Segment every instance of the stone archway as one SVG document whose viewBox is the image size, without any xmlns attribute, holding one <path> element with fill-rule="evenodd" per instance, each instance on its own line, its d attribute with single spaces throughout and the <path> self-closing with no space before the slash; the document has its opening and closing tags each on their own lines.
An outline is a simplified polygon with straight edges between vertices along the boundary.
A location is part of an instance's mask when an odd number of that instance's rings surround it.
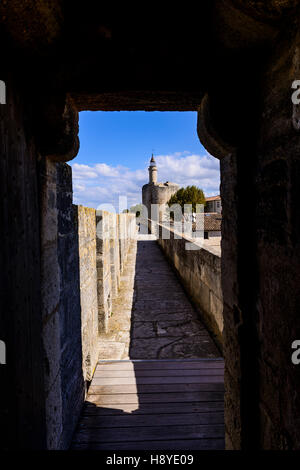
<svg viewBox="0 0 300 470">
<path fill-rule="evenodd" d="M 0 6 L 2 20 L 0 36 L 7 46 L 2 59 L 8 104 L 1 104 L 2 165 L 1 180 L 1 225 L 6 229 L 1 233 L 2 301 L 1 331 L 7 346 L 8 379 L 11 441 L 21 448 L 46 447 L 45 397 L 53 388 L 45 391 L 44 372 L 47 368 L 53 385 L 57 379 L 57 363 L 45 360 L 42 337 L 50 324 L 41 314 L 48 298 L 53 305 L 49 318 L 54 318 L 57 283 L 54 264 L 47 290 L 41 289 L 43 255 L 56 247 L 55 233 L 49 230 L 49 246 L 43 234 L 43 223 L 49 220 L 49 227 L 55 228 L 55 204 L 60 193 L 54 176 L 56 161 L 66 161 L 74 157 L 78 149 L 77 128 L 77 112 L 83 109 L 196 110 L 200 105 L 198 134 L 209 152 L 221 159 L 223 211 L 223 280 L 226 376 L 226 427 L 228 448 L 299 448 L 299 424 L 295 416 L 299 406 L 299 373 L 290 360 L 290 346 L 299 333 L 298 309 L 299 261 L 299 219 L 297 203 L 299 189 L 298 130 L 293 127 L 293 117 L 299 112 L 291 100 L 291 83 L 299 76 L 298 37 L 299 8 L 296 1 L 272 1 L 268 8 L 260 3 L 229 0 L 201 3 L 202 12 L 198 17 L 191 12 L 176 14 L 173 22 L 166 16 L 153 14 L 137 23 L 128 15 L 121 18 L 114 13 L 65 5 L 60 0 L 22 3 L 16 0 Z M 64 424 L 58 408 L 58 420 L 53 422 L 53 436 L 59 435 Z M 52 344 L 55 328 L 45 334 Z M 195 65 L 195 74 L 185 73 Z"/>
</svg>

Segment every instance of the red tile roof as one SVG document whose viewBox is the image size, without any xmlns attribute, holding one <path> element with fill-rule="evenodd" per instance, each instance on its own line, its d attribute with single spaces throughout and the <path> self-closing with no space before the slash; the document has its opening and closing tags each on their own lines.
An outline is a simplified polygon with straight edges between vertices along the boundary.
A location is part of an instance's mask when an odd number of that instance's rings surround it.
<svg viewBox="0 0 300 470">
<path fill-rule="evenodd" d="M 222 215 L 218 213 L 204 213 L 204 231 L 221 231 L 221 227 Z"/>
<path fill-rule="evenodd" d="M 222 215 L 218 213 L 204 213 L 204 231 L 221 231 L 221 229 Z M 197 227 L 195 221 L 193 224 L 193 231 L 195 231 Z"/>
<path fill-rule="evenodd" d="M 204 232 L 211 232 L 209 231 L 216 232 L 221 232 L 222 215 L 217 213 L 218 212 L 205 212 L 204 215 Z M 197 227 L 195 221 L 193 224 L 193 231 L 195 231 Z"/>
<path fill-rule="evenodd" d="M 205 198 L 207 202 L 208 201 L 221 200 L 221 199 L 220 195 L 216 195 L 218 196 L 207 197 Z"/>
</svg>

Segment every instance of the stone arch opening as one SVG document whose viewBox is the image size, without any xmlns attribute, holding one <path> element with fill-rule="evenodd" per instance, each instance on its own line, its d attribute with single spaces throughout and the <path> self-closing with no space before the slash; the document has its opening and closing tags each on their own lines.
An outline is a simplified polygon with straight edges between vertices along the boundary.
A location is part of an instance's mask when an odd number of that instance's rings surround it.
<svg viewBox="0 0 300 470">
<path fill-rule="evenodd" d="M 56 210 L 43 212 L 47 200 L 55 206 L 57 193 L 53 161 L 67 161 L 76 154 L 78 144 L 76 126 L 78 109 L 196 109 L 200 102 L 200 137 L 211 153 L 221 158 L 222 176 L 221 193 L 225 202 L 222 245 L 223 255 L 222 278 L 224 301 L 226 375 L 226 432 L 228 448 L 248 448 L 299 449 L 299 424 L 296 418 L 299 407 L 299 373 L 290 360 L 290 346 L 299 333 L 298 311 L 299 257 L 299 217 L 297 206 L 299 191 L 299 136 L 293 124 L 298 108 L 291 101 L 291 84 L 299 75 L 299 7 L 295 1 L 271 2 L 269 6 L 238 1 L 204 2 L 201 16 L 187 14 L 187 22 L 178 14 L 174 23 L 160 16 L 155 37 L 151 20 L 135 24 L 133 20 L 121 21 L 105 12 L 95 15 L 93 10 L 80 10 L 57 0 L 50 6 L 43 1 L 36 9 L 31 1 L 29 7 L 14 1 L 1 5 L 1 38 L 8 44 L 2 59 L 6 89 L 6 104 L 1 104 L 2 165 L 1 180 L 2 221 L 1 246 L 1 303 L 1 335 L 7 346 L 7 366 L 10 395 L 3 402 L 13 418 L 8 427 L 12 442 L 20 448 L 46 448 L 46 433 L 44 367 L 52 371 L 53 362 L 45 365 L 41 332 L 47 328 L 55 336 L 56 307 L 58 279 L 54 262 L 50 265 L 52 284 L 41 290 L 43 265 L 42 256 L 56 245 Z M 192 77 L 177 70 L 189 70 L 199 56 L 203 65 Z M 53 306 L 46 317 L 40 315 L 48 294 Z M 50 220 L 47 244 L 42 245 L 43 222 Z M 62 422 L 53 420 L 53 429 L 60 428 Z M 54 388 L 45 391 L 50 396 Z"/>
<path fill-rule="evenodd" d="M 48 432 L 48 446 L 54 448 L 61 445 L 65 446 L 70 440 L 70 434 L 60 435 L 56 433 L 53 418 L 68 420 L 68 416 L 71 409 L 73 415 L 78 415 L 82 394 L 90 385 L 98 355 L 98 345 L 101 341 L 94 332 L 98 327 L 101 333 L 108 328 L 108 322 L 112 307 L 113 287 L 109 279 L 112 274 L 112 265 L 116 264 L 106 260 L 116 254 L 115 250 L 114 239 L 110 233 L 113 228 L 110 220 L 112 215 L 105 211 L 97 211 L 79 206 L 72 206 L 72 193 L 71 170 L 67 165 L 48 156 L 45 163 L 45 174 L 43 194 L 43 210 L 42 219 L 45 230 L 42 235 L 42 243 L 47 245 L 48 221 L 52 214 L 50 229 L 57 235 L 52 246 L 52 250 L 42 251 L 42 264 L 44 271 L 43 280 L 45 288 L 48 292 L 48 299 L 52 300 L 57 294 L 57 284 L 52 285 L 53 291 L 49 293 L 49 282 L 48 265 L 53 266 L 56 258 L 56 272 L 61 285 L 58 297 L 58 320 L 64 318 L 67 326 L 71 302 L 78 306 L 74 310 L 81 310 L 81 325 L 72 326 L 73 336 L 76 332 L 77 340 L 68 345 L 69 336 L 66 327 L 63 339 L 64 358 L 59 355 L 55 358 L 62 368 L 68 367 L 68 356 L 77 361 L 74 365 L 79 371 L 78 364 L 81 356 L 75 354 L 75 349 L 82 348 L 83 375 L 78 373 L 77 379 L 73 378 L 73 389 L 75 403 L 70 400 L 71 389 L 68 393 L 68 401 L 64 387 L 60 382 L 52 384 L 53 396 L 45 403 L 48 414 L 47 428 Z M 76 273 L 75 280 L 80 285 L 79 291 L 73 286 L 74 279 L 65 276 L 68 270 L 65 264 L 73 259 L 73 249 L 77 255 L 77 260 L 72 269 Z M 120 257 L 117 255 L 120 264 L 119 268 L 124 269 L 125 258 L 127 247 L 123 241 L 119 243 Z M 45 355 L 51 359 L 53 348 L 53 344 L 47 350 L 47 339 L 48 333 L 46 330 L 44 339 L 46 346 Z M 61 408 L 56 415 L 52 411 L 58 396 L 61 401 Z M 126 214 L 121 214 L 118 218 L 118 231 L 127 231 L 126 224 L 120 224 L 120 218 Z M 58 324 L 56 341 L 61 344 L 62 340 L 61 329 Z M 72 220 L 75 217 L 78 234 L 72 232 Z M 97 268 L 97 272 L 103 273 L 95 279 L 95 271 L 91 268 L 94 264 Z M 100 240 L 91 234 L 97 231 L 101 232 Z M 118 267 L 116 271 L 116 288 L 118 280 Z M 53 205 L 53 191 L 57 202 Z M 110 263 L 110 269 L 104 270 Z M 97 247 L 95 259 L 95 244 Z M 85 333 L 80 335 L 80 329 Z M 97 300 L 98 296 L 98 314 L 97 311 Z M 96 221 L 96 227 L 92 224 Z"/>
</svg>

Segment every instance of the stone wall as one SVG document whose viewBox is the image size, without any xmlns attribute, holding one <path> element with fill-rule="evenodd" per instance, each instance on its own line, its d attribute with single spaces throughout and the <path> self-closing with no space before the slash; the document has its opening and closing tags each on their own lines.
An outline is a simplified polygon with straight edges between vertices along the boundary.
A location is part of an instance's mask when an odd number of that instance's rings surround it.
<svg viewBox="0 0 300 470">
<path fill-rule="evenodd" d="M 56 394 L 63 382 L 60 361 L 64 361 L 63 345 L 67 343 L 66 358 L 72 352 L 71 345 L 61 335 L 60 321 L 76 315 L 67 302 L 67 279 L 62 279 L 63 267 L 58 248 L 73 237 L 59 235 L 59 196 L 56 188 L 54 167 L 42 168 L 46 155 L 65 161 L 74 157 L 78 148 L 76 115 L 66 103 L 66 94 L 70 92 L 77 110 L 177 110 L 196 110 L 200 104 L 200 139 L 210 153 L 221 159 L 223 214 L 222 241 L 222 283 L 224 304 L 225 414 L 227 448 L 254 450 L 258 448 L 300 449 L 300 379 L 299 368 L 291 363 L 291 342 L 299 337 L 300 225 L 298 205 L 300 184 L 299 141 L 299 107 L 291 102 L 291 83 L 300 76 L 299 53 L 299 6 L 296 0 L 261 2 L 234 0 L 201 3 L 201 15 L 179 12 L 172 22 L 168 21 L 168 15 L 146 15 L 141 22 L 136 22 L 130 12 L 121 11 L 122 21 L 117 18 L 115 9 L 107 17 L 107 27 L 99 28 L 100 9 L 58 0 L 49 9 L 49 1 L 40 0 L 36 9 L 33 1 L 23 2 L 13 0 L 0 3 L 1 19 L 0 36 L 5 47 L 1 56 L 1 68 L 7 91 L 6 104 L 0 107 L 1 160 L 0 183 L 0 276 L 0 330 L 7 347 L 6 385 L 0 415 L 8 418 L 2 427 L 13 449 L 46 448 L 46 423 L 48 446 L 61 441 L 64 426 L 60 411 L 68 399 Z M 178 74 L 178 63 L 184 71 L 192 66 L 206 73 Z M 82 332 L 71 321 L 73 331 L 65 330 L 79 341 Z M 55 414 L 45 417 L 45 408 L 52 403 Z M 121 80 L 118 71 L 125 67 L 128 72 Z"/>
<path fill-rule="evenodd" d="M 243 88 L 252 89 L 242 127 L 237 134 L 236 148 L 224 155 L 221 161 L 222 231 L 222 283 L 224 306 L 225 405 L 226 448 L 231 449 L 300 449 L 300 440 L 298 412 L 300 405 L 300 380 L 299 367 L 291 362 L 291 343 L 299 338 L 300 218 L 298 207 L 300 166 L 299 153 L 299 105 L 293 105 L 291 98 L 293 90 L 291 86 L 294 79 L 299 79 L 300 64 L 299 55 L 300 38 L 297 30 L 283 41 L 273 45 L 271 55 L 255 69 L 261 75 Z M 235 113 L 239 118 L 243 111 Z M 227 108 L 221 103 L 222 109 Z"/>
<path fill-rule="evenodd" d="M 119 243 L 120 263 L 120 271 L 123 271 L 126 259 L 130 244 L 130 239 L 135 236 L 136 231 L 135 214 L 117 214 L 118 234 Z"/>
<path fill-rule="evenodd" d="M 98 350 L 99 346 L 98 337 L 99 330 L 98 321 L 97 273 L 96 248 L 96 210 L 81 206 L 75 206 L 77 217 L 79 256 L 80 278 L 81 325 L 82 335 L 82 350 L 83 374 L 85 382 L 90 382 L 98 359 Z"/>
<path fill-rule="evenodd" d="M 99 332 L 109 327 L 108 321 L 111 310 L 111 300 L 117 291 L 120 277 L 120 258 L 121 252 L 124 267 L 128 248 L 127 234 L 130 232 L 129 225 L 136 220 L 133 214 L 123 214 L 120 218 L 115 214 L 104 212 L 96 214 L 96 210 L 72 204 L 72 179 L 71 166 L 46 159 L 40 163 L 41 189 L 41 289 L 43 324 L 44 377 L 45 387 L 42 395 L 46 412 L 46 445 L 48 449 L 68 449 L 85 396 L 87 388 L 98 360 L 99 342 Z M 117 220 L 122 220 L 122 231 L 125 237 L 121 242 Z"/>
<path fill-rule="evenodd" d="M 231 69 L 228 82 L 233 90 L 222 97 L 211 92 L 201 105 L 198 119 L 201 142 L 209 152 L 221 159 L 222 235 L 222 286 L 224 305 L 225 408 L 226 448 L 252 450 L 257 449 L 298 450 L 300 446 L 300 424 L 298 416 L 300 405 L 300 379 L 299 366 L 293 364 L 291 358 L 293 341 L 299 338 L 300 220 L 298 207 L 300 180 L 299 141 L 300 121 L 299 104 L 292 103 L 293 81 L 299 79 L 300 71 L 299 47 L 300 43 L 299 26 L 289 24 L 267 52 L 260 49 L 261 58 L 256 54 L 235 56 L 235 61 L 239 69 L 229 66 L 228 57 L 224 56 L 227 70 Z M 241 97 L 247 88 L 247 111 Z M 245 80 L 241 80 L 239 70 L 243 69 Z M 217 83 L 211 82 L 211 91 Z M 216 61 L 218 71 L 221 64 Z"/>
<path fill-rule="evenodd" d="M 1 262 L 0 323 L 0 339 L 4 340 L 7 347 L 7 364 L 1 375 L 1 393 L 0 416 L 8 443 L 2 440 L 0 447 L 9 446 L 13 449 L 67 448 L 83 401 L 83 390 L 81 356 L 80 310 L 79 291 L 78 245 L 72 222 L 72 188 L 71 173 L 65 165 L 59 165 L 41 156 L 32 134 L 31 105 L 25 102 L 23 93 L 18 91 L 19 86 L 10 79 L 7 89 L 7 104 L 0 107 L 1 158 L 1 199 L 4 203 L 1 207 L 1 227 L 7 228 L 0 231 L 1 244 L 0 257 Z"/>
<path fill-rule="evenodd" d="M 168 182 L 164 183 L 151 183 L 145 184 L 142 188 L 142 199 L 143 205 L 147 208 L 148 212 L 147 217 L 154 219 L 159 217 L 159 220 L 162 220 L 167 207 L 167 203 L 173 194 L 174 195 L 180 188 L 179 184 Z M 160 206 L 156 209 L 152 209 L 151 206 L 155 204 Z M 155 211 L 158 210 L 157 214 L 151 211 Z"/>
<path fill-rule="evenodd" d="M 38 161 L 39 155 L 34 141 L 28 130 L 29 125 L 25 115 L 27 110 L 24 96 L 12 78 L 8 76 L 8 71 L 3 62 L 3 73 L 1 77 L 7 84 L 6 104 L 0 105 L 0 247 L 0 338 L 6 345 L 6 365 L 1 365 L 0 370 L 1 391 L 0 396 L 0 413 L 1 427 L 3 431 L 0 448 L 21 449 L 35 449 L 45 447 L 45 415 L 42 336 L 41 295 L 40 224 L 39 207 Z"/>
<path fill-rule="evenodd" d="M 71 168 L 67 165 L 62 163 L 56 163 L 57 175 L 57 200 L 58 222 L 58 261 L 60 273 L 60 301 L 59 314 L 60 336 L 60 367 L 62 398 L 62 433 L 59 446 L 66 449 L 69 444 L 85 394 L 84 377 L 81 366 L 82 362 L 81 310 L 82 304 L 80 290 L 81 283 L 80 272 L 78 231 L 76 224 L 76 213 L 72 204 L 73 197 Z"/>
<path fill-rule="evenodd" d="M 192 239 L 186 238 L 175 238 L 173 228 L 168 228 L 160 226 L 158 242 L 168 259 L 175 269 L 192 301 L 199 311 L 203 320 L 216 341 L 221 351 L 223 344 L 222 336 L 223 326 L 223 307 L 221 283 L 221 263 L 220 254 L 216 254 L 209 246 L 202 248 L 194 242 L 193 249 L 186 249 L 186 243 L 190 243 Z"/>
<path fill-rule="evenodd" d="M 130 239 L 136 235 L 136 219 L 134 214 L 115 214 L 100 210 L 96 214 L 97 230 L 97 265 L 98 305 L 99 333 L 108 333 L 109 329 L 109 319 L 111 315 L 112 301 L 117 295 L 120 284 L 120 275 L 124 268 L 130 244 Z"/>
<path fill-rule="evenodd" d="M 112 298 L 116 298 L 120 284 L 120 269 L 119 246 L 119 230 L 117 216 L 111 213 L 109 215 L 109 232 L 110 254 L 110 266 L 111 282 Z"/>
<path fill-rule="evenodd" d="M 125 214 L 119 214 L 118 216 L 117 214 L 118 221 L 117 221 L 119 229 L 118 233 L 119 237 L 119 250 L 120 266 L 120 270 L 123 271 L 125 261 L 126 245 L 126 233 Z"/>
<path fill-rule="evenodd" d="M 110 224 L 110 216 L 111 214 L 105 211 L 97 211 L 96 221 L 97 225 L 97 278 L 98 300 L 98 313 L 99 331 L 108 332 L 108 321 L 111 314 L 112 302 L 112 281 L 111 262 L 112 264 L 110 249 L 110 231 L 112 228 Z M 119 242 L 117 238 L 115 242 Z M 119 259 L 119 252 L 118 254 L 118 261 Z M 113 274 L 115 274 L 115 270 Z"/>
<path fill-rule="evenodd" d="M 55 163 L 46 158 L 40 163 L 42 208 L 41 213 L 41 282 L 43 329 L 42 333 L 44 353 L 44 373 L 45 387 L 44 396 L 46 413 L 47 449 L 68 448 L 72 435 L 85 395 L 82 368 L 81 313 L 79 256 L 78 245 L 78 232 L 72 204 L 72 180 L 70 167 L 64 164 Z"/>
</svg>

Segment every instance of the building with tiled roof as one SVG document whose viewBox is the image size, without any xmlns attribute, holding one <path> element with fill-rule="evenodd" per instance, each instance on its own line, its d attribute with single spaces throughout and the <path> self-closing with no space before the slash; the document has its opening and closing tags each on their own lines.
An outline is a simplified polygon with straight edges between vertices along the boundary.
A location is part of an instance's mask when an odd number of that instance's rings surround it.
<svg viewBox="0 0 300 470">
<path fill-rule="evenodd" d="M 221 224 L 222 218 L 221 214 L 215 213 L 205 213 L 204 216 L 204 230 L 207 231 L 221 231 Z"/>
<path fill-rule="evenodd" d="M 221 237 L 221 231 L 222 215 L 219 213 L 209 213 L 205 212 L 204 215 L 204 237 L 205 239 L 209 239 L 215 237 Z M 193 229 L 195 232 L 196 228 L 196 223 L 194 223 L 193 225 Z"/>
<path fill-rule="evenodd" d="M 219 213 L 223 212 L 222 211 L 222 208 L 221 199 L 220 195 L 216 195 L 218 196 L 206 197 L 206 199 L 205 212 L 214 213 L 214 212 Z"/>
</svg>

